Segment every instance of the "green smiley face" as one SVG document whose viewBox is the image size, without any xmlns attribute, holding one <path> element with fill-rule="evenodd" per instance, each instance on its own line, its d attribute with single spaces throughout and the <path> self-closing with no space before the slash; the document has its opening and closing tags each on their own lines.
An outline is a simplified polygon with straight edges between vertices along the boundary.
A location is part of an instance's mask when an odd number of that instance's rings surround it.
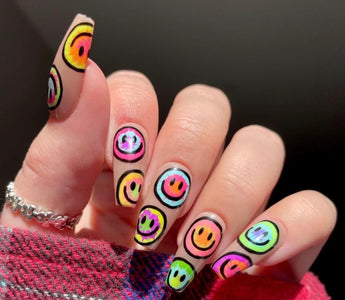
<svg viewBox="0 0 345 300">
<path fill-rule="evenodd" d="M 189 262 L 184 259 L 180 257 L 176 257 L 172 263 L 167 277 L 165 283 L 172 289 L 176 291 L 181 291 L 193 280 L 196 273 L 195 269 L 194 268 Z"/>
</svg>

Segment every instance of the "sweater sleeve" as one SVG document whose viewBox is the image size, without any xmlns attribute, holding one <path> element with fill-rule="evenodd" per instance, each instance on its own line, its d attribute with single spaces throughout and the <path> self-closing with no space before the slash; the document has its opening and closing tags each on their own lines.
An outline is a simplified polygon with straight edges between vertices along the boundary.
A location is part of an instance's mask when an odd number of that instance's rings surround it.
<svg viewBox="0 0 345 300">
<path fill-rule="evenodd" d="M 324 287 L 317 277 L 311 273 L 307 273 L 301 282 L 297 284 L 274 280 L 269 278 L 240 274 L 223 281 L 217 278 L 209 266 L 205 267 L 185 291 L 179 294 L 173 292 L 166 287 L 164 281 L 174 256 L 160 253 L 144 251 L 138 251 L 109 243 L 105 241 L 66 237 L 58 234 L 46 234 L 0 226 L 0 299 L 144 299 L 247 299 L 262 299 L 266 300 L 275 299 L 330 299 Z"/>
</svg>

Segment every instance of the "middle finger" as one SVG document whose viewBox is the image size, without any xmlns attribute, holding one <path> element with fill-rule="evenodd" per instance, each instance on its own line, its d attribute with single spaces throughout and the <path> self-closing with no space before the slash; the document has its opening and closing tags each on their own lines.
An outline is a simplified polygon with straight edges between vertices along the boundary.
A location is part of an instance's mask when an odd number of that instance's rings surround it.
<svg viewBox="0 0 345 300">
<path fill-rule="evenodd" d="M 194 85 L 184 89 L 177 95 L 169 114 L 160 132 L 156 142 L 154 151 L 146 177 L 143 194 L 143 204 L 140 210 L 135 237 L 136 247 L 144 246 L 153 249 L 157 247 L 159 243 L 177 218 L 183 216 L 190 208 L 205 182 L 218 156 L 227 132 L 230 118 L 230 107 L 228 99 L 223 92 L 215 88 L 202 85 Z"/>
</svg>

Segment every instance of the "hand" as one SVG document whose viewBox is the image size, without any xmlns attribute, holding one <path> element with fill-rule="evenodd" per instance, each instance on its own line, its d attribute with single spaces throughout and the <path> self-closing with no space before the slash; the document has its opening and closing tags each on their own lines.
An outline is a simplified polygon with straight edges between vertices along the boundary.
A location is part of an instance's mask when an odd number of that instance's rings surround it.
<svg viewBox="0 0 345 300">
<path fill-rule="evenodd" d="M 249 274 L 262 274 L 286 280 L 299 280 L 312 264 L 333 229 L 336 219 L 336 208 L 327 197 L 316 191 L 299 191 L 266 208 L 269 197 L 280 176 L 285 155 L 283 142 L 277 133 L 258 125 L 247 126 L 238 131 L 224 150 L 224 141 L 227 134 L 231 113 L 229 100 L 221 90 L 203 85 L 191 85 L 178 93 L 168 116 L 158 134 L 158 102 L 153 86 L 144 75 L 133 71 L 118 71 L 106 78 L 96 64 L 87 57 L 93 32 L 93 21 L 79 14 L 67 32 L 55 58 L 49 80 L 48 106 L 51 112 L 48 122 L 33 142 L 15 179 L 15 193 L 38 210 L 51 211 L 56 215 L 69 216 L 73 222 L 83 212 L 79 225 L 59 231 L 52 223 L 47 228 L 35 220 L 28 221 L 7 204 L 3 209 L 1 224 L 13 227 L 107 240 L 125 246 L 176 254 L 165 283 L 177 292 L 183 290 L 204 265 L 210 263 L 220 278 L 226 278 L 246 269 Z"/>
</svg>

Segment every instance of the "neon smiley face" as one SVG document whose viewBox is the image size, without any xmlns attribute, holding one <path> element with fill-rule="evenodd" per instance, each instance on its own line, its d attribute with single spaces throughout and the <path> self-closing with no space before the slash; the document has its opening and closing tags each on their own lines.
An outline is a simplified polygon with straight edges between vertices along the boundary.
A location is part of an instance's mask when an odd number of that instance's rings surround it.
<svg viewBox="0 0 345 300">
<path fill-rule="evenodd" d="M 254 225 L 246 231 L 241 234 L 238 239 L 238 243 L 246 250 L 251 253 L 259 254 L 263 254 L 269 251 L 274 248 L 277 243 L 279 239 L 279 230 L 276 224 L 268 220 L 264 220 Z"/>
<path fill-rule="evenodd" d="M 177 208 L 181 206 L 187 198 L 190 188 L 191 181 L 189 175 L 184 170 L 174 167 L 163 172 L 158 178 L 155 184 L 154 188 L 154 192 L 159 201 L 164 205 L 170 208 Z"/>
<path fill-rule="evenodd" d="M 186 234 L 184 240 L 184 247 L 187 253 L 193 257 L 198 258 L 206 258 L 212 255 L 216 249 L 220 242 L 222 237 L 222 226 L 218 222 L 211 218 L 207 217 L 201 217 L 193 222 Z"/>
<path fill-rule="evenodd" d="M 48 109 L 53 110 L 57 108 L 60 103 L 62 96 L 63 89 L 61 77 L 55 65 L 53 65 L 50 70 L 50 72 L 48 80 L 48 97 L 47 99 Z"/>
<path fill-rule="evenodd" d="M 140 131 L 135 128 L 130 126 L 125 126 L 127 127 L 120 128 L 117 132 L 114 137 L 113 149 L 113 153 L 116 158 L 122 161 L 129 162 L 135 162 L 139 160 L 144 156 L 145 152 L 145 142 L 143 136 Z"/>
<path fill-rule="evenodd" d="M 133 239 L 138 243 L 145 246 L 153 243 L 157 241 L 162 235 L 166 227 L 166 217 L 163 211 L 156 207 L 149 205 L 142 207 L 140 212 L 138 220 L 136 233 Z"/>
<path fill-rule="evenodd" d="M 62 54 L 63 59 L 68 66 L 74 70 L 79 72 L 83 72 L 85 71 L 91 45 L 94 28 L 93 24 L 85 22 L 76 25 L 70 32 L 66 39 L 63 49 Z"/>
<path fill-rule="evenodd" d="M 245 255 L 245 254 L 237 252 L 233 251 L 235 252 L 230 252 L 225 254 L 219 258 L 212 264 L 212 268 L 221 279 L 225 279 L 230 277 L 252 266 L 252 261 L 249 256 Z"/>
<path fill-rule="evenodd" d="M 196 272 L 193 266 L 188 261 L 181 257 L 175 257 L 170 267 L 170 269 L 167 276 L 165 281 L 168 286 L 172 289 L 176 291 L 181 291 L 186 288 L 189 283 L 193 280 L 196 274 Z"/>
<path fill-rule="evenodd" d="M 126 172 L 119 178 L 116 190 L 116 196 L 117 202 L 120 206 L 129 207 L 135 207 L 139 199 L 140 193 L 142 189 L 144 178 L 143 173 L 139 170 L 130 170 Z"/>
</svg>

